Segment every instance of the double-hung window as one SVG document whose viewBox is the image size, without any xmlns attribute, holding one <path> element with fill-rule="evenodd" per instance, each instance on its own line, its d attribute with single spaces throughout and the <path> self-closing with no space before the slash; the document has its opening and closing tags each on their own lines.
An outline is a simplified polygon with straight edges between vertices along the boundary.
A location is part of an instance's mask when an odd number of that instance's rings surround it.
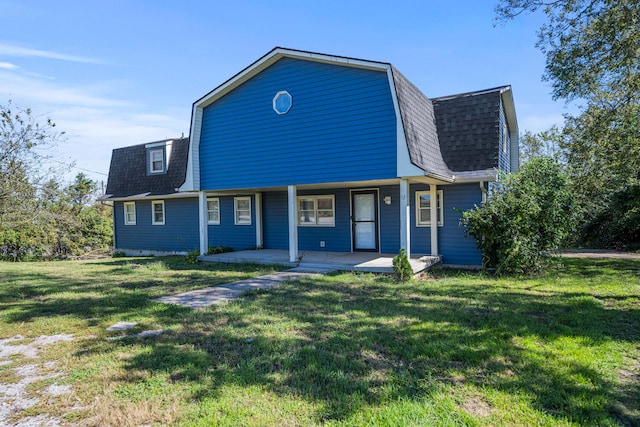
<svg viewBox="0 0 640 427">
<path fill-rule="evenodd" d="M 165 218 L 164 201 L 152 201 L 152 225 L 165 225 Z"/>
<path fill-rule="evenodd" d="M 251 225 L 251 197 L 234 197 L 234 225 Z"/>
<path fill-rule="evenodd" d="M 149 169 L 151 173 L 160 173 L 164 172 L 164 150 L 162 149 L 149 150 L 149 159 L 150 163 L 149 165 Z"/>
<path fill-rule="evenodd" d="M 431 193 L 428 191 L 418 191 L 416 194 L 416 226 L 431 226 Z M 442 190 L 437 190 L 437 226 L 443 226 L 443 194 Z"/>
<path fill-rule="evenodd" d="M 302 226 L 335 226 L 335 199 L 333 195 L 324 195 L 322 196 L 302 196 L 298 197 L 298 224 Z"/>
<path fill-rule="evenodd" d="M 135 202 L 124 202 L 124 224 L 127 225 L 136 225 L 136 211 Z"/>
<path fill-rule="evenodd" d="M 207 224 L 220 225 L 220 209 L 219 198 L 207 198 Z"/>
</svg>

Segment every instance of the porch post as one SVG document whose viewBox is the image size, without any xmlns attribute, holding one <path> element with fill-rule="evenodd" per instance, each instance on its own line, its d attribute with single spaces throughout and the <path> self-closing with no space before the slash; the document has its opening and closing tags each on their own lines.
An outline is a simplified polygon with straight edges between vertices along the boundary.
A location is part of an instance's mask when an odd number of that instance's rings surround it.
<svg viewBox="0 0 640 427">
<path fill-rule="evenodd" d="M 288 220 L 289 242 L 289 262 L 297 262 L 298 258 L 298 245 L 297 222 L 297 211 L 296 207 L 297 189 L 295 185 L 288 185 Z"/>
<path fill-rule="evenodd" d="M 256 231 L 256 249 L 263 249 L 263 232 L 262 209 L 262 194 L 258 192 L 254 194 L 255 204 Z"/>
<path fill-rule="evenodd" d="M 410 242 L 410 213 L 409 182 L 405 179 L 401 179 L 400 182 L 400 247 L 405 250 L 407 256 L 409 259 L 411 255 Z"/>
<path fill-rule="evenodd" d="M 430 184 L 430 211 L 431 225 L 430 229 L 431 233 L 431 256 L 438 256 L 438 227 L 437 190 L 437 186 L 434 184 Z"/>
<path fill-rule="evenodd" d="M 208 251 L 208 241 L 207 206 L 207 197 L 205 191 L 199 191 L 199 231 L 200 253 L 202 255 L 206 255 Z"/>
</svg>

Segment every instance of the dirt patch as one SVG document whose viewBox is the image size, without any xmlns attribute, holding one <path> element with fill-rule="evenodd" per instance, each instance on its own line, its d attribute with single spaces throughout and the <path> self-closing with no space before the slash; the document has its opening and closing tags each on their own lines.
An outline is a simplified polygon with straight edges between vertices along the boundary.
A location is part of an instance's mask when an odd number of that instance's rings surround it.
<svg viewBox="0 0 640 427">
<path fill-rule="evenodd" d="M 462 403 L 461 408 L 462 410 L 471 415 L 481 417 L 486 417 L 490 416 L 493 411 L 489 403 L 477 396 L 470 396 Z"/>
<path fill-rule="evenodd" d="M 605 258 L 622 259 L 635 259 L 640 260 L 640 253 L 636 252 L 626 252 L 613 250 L 597 249 L 570 249 L 561 251 L 558 255 L 569 258 L 586 258 L 601 259 Z"/>
<path fill-rule="evenodd" d="M 640 382 L 640 361 L 627 359 L 627 367 L 618 372 L 619 378 L 619 383 L 615 390 L 618 392 L 618 399 L 613 405 L 613 410 L 617 413 L 620 423 L 624 426 L 640 425 L 640 408 L 637 407 L 637 403 L 640 398 L 640 387 L 637 386 Z"/>
<path fill-rule="evenodd" d="M 43 347 L 64 341 L 69 341 L 74 339 L 72 335 L 60 334 L 49 336 L 41 336 L 31 340 L 19 335 L 10 338 L 0 339 L 0 366 L 6 366 L 5 370 L 10 370 L 11 375 L 5 375 L 4 380 L 0 380 L 0 425 L 6 425 L 26 427 L 31 426 L 59 426 L 62 422 L 54 417 L 47 414 L 41 414 L 19 418 L 21 412 L 31 409 L 40 402 L 40 395 L 27 391 L 30 385 L 37 382 L 61 377 L 64 373 L 55 371 L 51 372 L 55 366 L 55 362 L 51 361 L 41 364 L 36 363 L 20 364 L 22 359 L 38 359 L 40 351 Z M 54 383 L 45 388 L 41 393 L 43 397 L 54 397 L 63 395 L 71 392 L 70 386 Z"/>
</svg>

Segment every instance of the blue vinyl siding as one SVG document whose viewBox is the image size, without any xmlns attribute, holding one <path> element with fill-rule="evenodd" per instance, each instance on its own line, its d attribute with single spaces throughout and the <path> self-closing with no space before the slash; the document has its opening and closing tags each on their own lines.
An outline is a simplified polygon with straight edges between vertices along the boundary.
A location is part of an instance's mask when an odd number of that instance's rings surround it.
<svg viewBox="0 0 640 427">
<path fill-rule="evenodd" d="M 504 106 L 502 102 L 500 102 L 500 118 L 499 141 L 499 146 L 498 150 L 499 154 L 498 165 L 498 169 L 505 172 L 510 172 L 510 156 L 511 146 L 510 135 L 510 131 L 507 126 L 506 142 L 507 144 L 507 149 L 506 154 L 503 150 L 503 145 L 505 137 L 503 129 L 505 124 L 507 123 L 505 114 L 504 110 Z"/>
<path fill-rule="evenodd" d="M 263 243 L 265 249 L 288 249 L 288 195 L 286 191 L 284 192 L 265 192 L 262 194 L 263 206 Z"/>
<path fill-rule="evenodd" d="M 299 250 L 351 252 L 350 194 L 349 189 L 344 189 L 312 190 L 299 191 L 297 196 L 312 195 L 334 195 L 335 223 L 335 227 L 305 226 L 298 226 L 298 242 Z M 320 241 L 325 241 L 325 248 L 320 247 Z"/>
<path fill-rule="evenodd" d="M 396 177 L 396 117 L 386 72 L 355 68 L 289 58 L 283 58 L 209 106 L 204 109 L 200 143 L 201 189 L 230 189 L 391 178 Z M 272 110 L 272 101 L 276 92 L 287 90 L 293 96 L 293 106 L 287 114 L 279 115 Z"/>
<path fill-rule="evenodd" d="M 458 224 L 462 215 L 456 210 L 458 209 L 463 211 L 471 209 L 476 205 L 481 205 L 482 195 L 478 182 L 471 184 L 465 184 L 453 185 L 438 187 L 443 190 L 444 208 L 444 226 L 439 228 L 439 236 L 438 238 L 439 250 L 443 258 L 443 263 L 447 264 L 466 265 L 482 265 L 482 256 L 473 237 L 465 237 L 464 228 Z"/>
<path fill-rule="evenodd" d="M 255 208 L 255 198 L 251 195 L 251 225 L 234 225 L 234 196 L 220 196 L 220 225 L 208 225 L 208 242 L 210 246 L 226 246 L 231 247 L 237 250 L 251 249 L 256 247 Z M 237 196 L 241 198 L 246 196 Z"/>
<path fill-rule="evenodd" d="M 443 258 L 443 262 L 447 264 L 454 264 L 477 265 L 481 264 L 481 255 L 474 239 L 470 237 L 465 237 L 464 230 L 459 224 L 461 216 L 456 209 L 467 210 L 481 203 L 481 193 L 478 184 L 467 184 L 438 186 L 438 190 L 443 190 L 444 212 L 444 225 L 438 228 L 438 237 L 439 251 Z M 380 187 L 381 245 L 381 253 L 398 253 L 400 246 L 400 227 L 399 186 Z M 410 185 L 411 250 L 414 255 L 431 253 L 431 227 L 416 227 L 415 191 L 429 191 L 429 185 L 414 185 Z M 388 206 L 382 203 L 385 195 L 390 195 L 392 199 L 392 204 Z"/>
<path fill-rule="evenodd" d="M 439 251 L 445 264 L 456 264 L 477 265 L 481 264 L 481 255 L 473 238 L 465 237 L 464 230 L 459 224 L 461 215 L 455 209 L 468 210 L 481 203 L 481 193 L 478 183 L 472 184 L 446 185 L 437 187 L 443 191 L 444 226 L 438 228 Z M 335 227 L 298 226 L 298 245 L 300 251 L 326 251 L 351 252 L 351 198 L 350 188 L 308 190 L 298 191 L 298 196 L 309 195 L 335 195 Z M 220 215 L 221 225 L 209 225 L 209 244 L 230 246 L 238 250 L 255 247 L 255 200 L 252 196 L 252 226 L 234 226 L 233 196 L 220 196 Z M 288 232 L 287 191 L 262 192 L 263 228 L 263 242 L 266 249 L 288 249 Z M 398 253 L 400 246 L 400 210 L 399 185 L 378 187 L 380 252 L 393 254 Z M 428 191 L 429 185 L 410 185 L 411 245 L 413 254 L 430 254 L 430 227 L 416 227 L 415 191 Z M 391 205 L 384 205 L 384 196 L 391 196 Z M 319 243 L 325 240 L 325 247 L 321 248 Z"/>
<path fill-rule="evenodd" d="M 114 202 L 115 239 L 115 249 L 153 250 L 162 251 L 188 251 L 198 248 L 199 244 L 198 217 L 198 198 L 186 198 L 184 199 L 164 199 L 165 225 L 152 225 L 151 200 L 141 200 L 135 201 L 136 213 L 136 225 L 124 225 L 124 210 L 122 202 Z"/>
<path fill-rule="evenodd" d="M 334 195 L 335 211 L 335 227 L 298 226 L 298 244 L 299 250 L 351 252 L 350 219 L 350 195 L 348 189 L 323 189 L 321 190 L 307 190 L 298 192 L 298 196 L 309 195 Z M 264 192 L 263 197 L 263 240 L 265 249 L 288 249 L 288 213 L 287 192 Z M 320 247 L 320 241 L 325 241 L 325 248 Z"/>
<path fill-rule="evenodd" d="M 399 185 L 393 186 L 383 186 L 379 188 L 380 198 L 379 202 L 380 210 L 380 245 L 382 253 L 395 254 L 399 252 L 400 246 L 400 210 L 399 206 L 400 200 L 400 194 Z M 391 196 L 392 200 L 391 205 L 385 205 L 383 200 L 385 196 Z"/>
<path fill-rule="evenodd" d="M 429 191 L 429 185 L 410 185 L 410 194 L 411 238 L 411 248 L 412 254 L 431 254 L 431 227 L 418 227 L 416 219 L 416 191 Z M 439 237 L 439 250 L 442 254 L 442 248 L 440 242 L 442 227 L 438 227 Z M 443 190 L 443 199 L 446 199 L 444 192 L 446 187 L 442 186 L 438 186 L 438 190 Z M 447 222 L 445 216 L 444 226 L 451 226 Z"/>
</svg>

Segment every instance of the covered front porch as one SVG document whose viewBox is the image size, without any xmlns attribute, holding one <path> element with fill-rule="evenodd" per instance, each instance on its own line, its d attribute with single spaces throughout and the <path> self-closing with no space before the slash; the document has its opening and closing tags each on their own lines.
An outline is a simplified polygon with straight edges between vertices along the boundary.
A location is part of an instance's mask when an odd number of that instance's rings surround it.
<svg viewBox="0 0 640 427">
<path fill-rule="evenodd" d="M 197 258 L 201 261 L 206 262 L 237 263 L 249 263 L 282 265 L 290 267 L 299 267 L 307 269 L 339 270 L 384 273 L 393 273 L 392 262 L 394 254 L 388 254 L 365 252 L 300 251 L 297 261 L 293 262 L 289 260 L 289 250 L 263 249 L 261 250 L 248 250 L 210 255 L 204 255 Z M 414 255 L 409 260 L 415 274 L 425 270 L 441 261 L 440 256 Z"/>
</svg>

